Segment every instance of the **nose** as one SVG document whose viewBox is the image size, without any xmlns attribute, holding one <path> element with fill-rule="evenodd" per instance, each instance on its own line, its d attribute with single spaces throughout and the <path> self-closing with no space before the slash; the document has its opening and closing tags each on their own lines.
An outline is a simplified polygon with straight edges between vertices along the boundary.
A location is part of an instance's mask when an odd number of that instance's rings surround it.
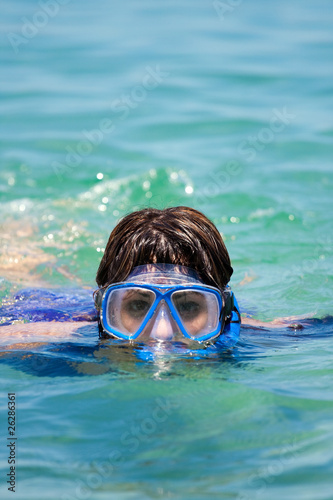
<svg viewBox="0 0 333 500">
<path fill-rule="evenodd" d="M 151 330 L 150 336 L 156 340 L 167 341 L 172 339 L 174 334 L 170 316 L 169 315 L 166 306 L 162 304 L 158 312 Z"/>
</svg>

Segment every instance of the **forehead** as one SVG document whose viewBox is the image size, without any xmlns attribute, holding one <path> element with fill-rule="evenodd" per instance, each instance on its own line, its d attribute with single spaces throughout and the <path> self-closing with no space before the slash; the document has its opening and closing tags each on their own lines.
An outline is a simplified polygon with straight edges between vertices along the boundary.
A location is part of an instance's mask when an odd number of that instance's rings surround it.
<svg viewBox="0 0 333 500">
<path fill-rule="evenodd" d="M 169 264 L 147 264 L 134 268 L 128 277 L 125 281 L 135 283 L 158 284 L 169 284 L 173 285 L 184 284 L 202 284 L 203 282 L 199 278 L 198 274 L 194 270 L 184 266 Z"/>
</svg>

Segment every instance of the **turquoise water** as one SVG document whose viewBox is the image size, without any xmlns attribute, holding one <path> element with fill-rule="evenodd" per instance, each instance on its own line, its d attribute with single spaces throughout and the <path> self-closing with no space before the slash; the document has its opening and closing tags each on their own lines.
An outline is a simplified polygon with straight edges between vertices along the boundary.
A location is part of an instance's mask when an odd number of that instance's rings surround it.
<svg viewBox="0 0 333 500">
<path fill-rule="evenodd" d="M 203 210 L 222 232 L 233 262 L 232 286 L 241 306 L 262 321 L 294 314 L 321 318 L 332 313 L 333 240 L 332 227 L 332 100 L 332 2 L 325 0 L 206 2 L 202 0 L 158 2 L 56 2 L 42 11 L 38 1 L 4 1 L 2 5 L 1 35 L 1 205 L 1 298 L 5 300 L 24 286 L 67 289 L 93 288 L 96 270 L 111 229 L 126 212 L 146 206 L 162 207 L 183 204 Z M 332 499 L 332 322 L 312 323 L 301 332 L 244 330 L 240 344 L 234 351 L 198 360 L 164 353 L 147 363 L 129 348 L 98 341 L 94 327 L 75 339 L 4 350 L 0 379 L 2 396 L 1 437 L 7 436 L 6 393 L 16 391 L 18 412 L 17 499 L 199 499 Z M 8 471 L 4 439 L 1 443 L 1 498 L 11 498 L 3 479 Z"/>
</svg>

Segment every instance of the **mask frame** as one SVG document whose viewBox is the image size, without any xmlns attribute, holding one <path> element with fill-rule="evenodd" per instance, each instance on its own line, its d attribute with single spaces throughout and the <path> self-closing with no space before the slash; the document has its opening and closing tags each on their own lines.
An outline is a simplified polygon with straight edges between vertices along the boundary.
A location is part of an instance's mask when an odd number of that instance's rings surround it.
<svg viewBox="0 0 333 500">
<path fill-rule="evenodd" d="M 222 293 L 217 288 L 202 284 L 194 284 L 164 285 L 130 282 L 129 281 L 109 285 L 106 289 L 101 288 L 95 292 L 95 305 L 99 312 L 99 332 L 101 337 L 106 335 L 129 341 L 140 341 L 139 336 L 142 333 L 155 312 L 161 300 L 165 300 L 171 313 L 182 333 L 186 338 L 200 343 L 214 340 L 221 335 L 226 324 L 231 318 L 234 307 L 234 296 L 229 287 L 225 288 Z M 133 334 L 127 335 L 110 327 L 107 318 L 107 308 L 108 298 L 112 290 L 131 287 L 136 288 L 140 287 L 148 290 L 152 290 L 156 295 L 155 300 L 139 329 Z M 213 332 L 196 337 L 189 335 L 184 326 L 182 320 L 171 299 L 172 294 L 177 290 L 205 291 L 214 294 L 218 302 L 219 310 L 219 316 L 217 325 Z"/>
</svg>

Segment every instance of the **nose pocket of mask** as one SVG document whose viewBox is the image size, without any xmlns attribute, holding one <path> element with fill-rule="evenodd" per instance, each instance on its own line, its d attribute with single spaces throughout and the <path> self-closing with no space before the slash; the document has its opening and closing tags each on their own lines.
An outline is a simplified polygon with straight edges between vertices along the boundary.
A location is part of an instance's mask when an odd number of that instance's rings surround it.
<svg viewBox="0 0 333 500">
<path fill-rule="evenodd" d="M 162 302 L 159 307 L 152 319 L 152 326 L 150 332 L 150 337 L 156 340 L 167 341 L 171 340 L 174 336 L 175 330 L 174 322 L 168 307 Z"/>
</svg>

